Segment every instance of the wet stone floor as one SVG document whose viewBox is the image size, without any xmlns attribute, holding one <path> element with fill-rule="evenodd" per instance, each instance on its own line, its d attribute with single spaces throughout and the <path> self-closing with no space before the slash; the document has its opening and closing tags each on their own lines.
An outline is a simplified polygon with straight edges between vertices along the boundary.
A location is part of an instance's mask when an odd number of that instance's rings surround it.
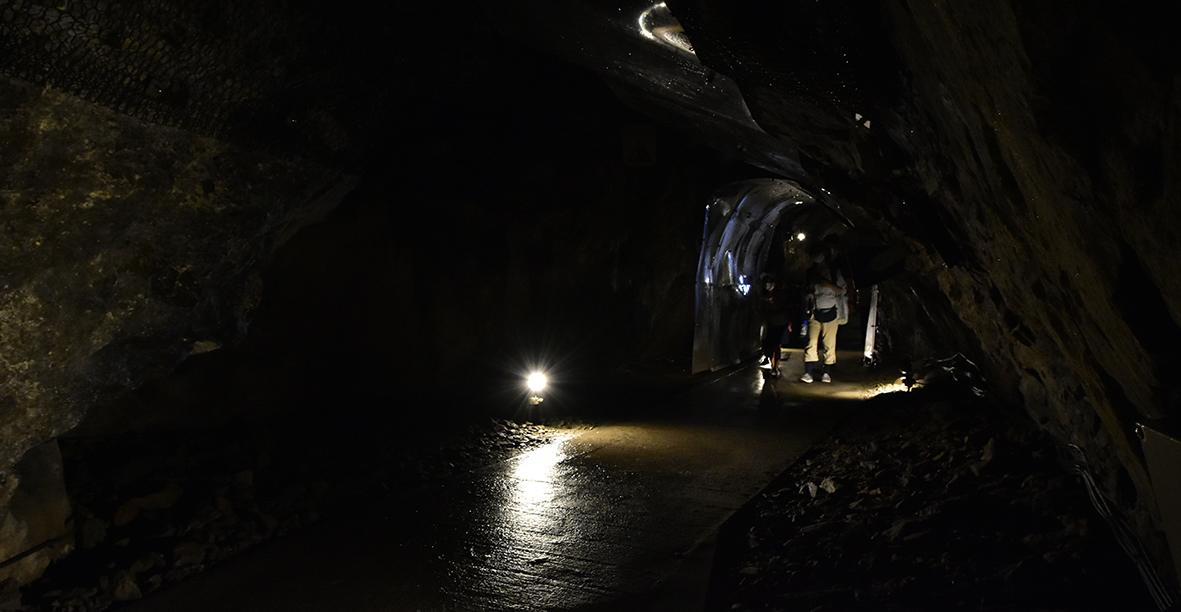
<svg viewBox="0 0 1181 612">
<path fill-rule="evenodd" d="M 340 427 L 311 427 L 305 422 L 254 424 L 233 427 L 59 440 L 75 519 L 75 547 L 69 555 L 53 564 L 40 580 L 21 589 L 19 605 L 11 593 L 2 609 L 35 612 L 54 610 L 96 611 L 119 608 L 157 590 L 182 582 L 253 549 L 396 494 L 507 459 L 550 442 L 559 433 L 577 432 L 587 425 L 566 423 L 553 427 L 486 417 L 440 428 L 417 422 L 410 428 L 397 428 L 384 418 L 370 425 L 386 434 L 383 444 Z"/>
<path fill-rule="evenodd" d="M 688 393 L 671 396 L 667 408 L 629 416 L 627 407 L 585 419 L 551 417 L 545 425 L 514 419 L 474 418 L 446 424 L 383 417 L 314 427 L 301 423 L 144 436 L 62 440 L 69 490 L 76 506 L 77 549 L 20 593 L 22 612 L 124 610 L 131 612 L 206 610 L 560 611 L 819 610 L 1149 610 L 1145 590 L 1074 476 L 1064 472 L 1052 446 L 1017 414 L 963 395 L 899 394 L 871 398 L 883 374 L 843 365 L 833 385 L 798 383 L 798 359 L 788 359 L 780 380 L 753 366 L 721 374 Z"/>
</svg>

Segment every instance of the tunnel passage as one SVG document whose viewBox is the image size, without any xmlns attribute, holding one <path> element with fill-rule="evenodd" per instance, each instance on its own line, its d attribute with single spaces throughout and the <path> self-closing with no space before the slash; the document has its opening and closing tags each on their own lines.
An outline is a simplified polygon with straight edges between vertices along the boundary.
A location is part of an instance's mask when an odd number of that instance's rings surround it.
<svg viewBox="0 0 1181 612">
<path fill-rule="evenodd" d="M 705 232 L 697 271 L 697 295 L 693 371 L 698 372 L 732 365 L 757 350 L 761 337 L 755 297 L 750 291 L 764 268 L 776 224 L 785 210 L 813 202 L 813 198 L 793 183 L 768 179 L 733 184 L 720 190 L 707 208 Z"/>
<path fill-rule="evenodd" d="M 629 3 L 622 8 L 596 8 L 581 3 L 522 2 L 501 12 L 497 6 L 497 18 L 514 25 L 532 45 L 606 77 L 618 94 L 633 103 L 647 106 L 652 114 L 688 132 L 703 136 L 720 150 L 739 156 L 766 172 L 803 180 L 803 184 L 825 184 L 844 200 L 867 208 L 860 216 L 856 211 L 845 211 L 867 233 L 875 230 L 865 220 L 882 219 L 910 237 L 915 285 L 921 285 L 907 304 L 922 306 L 918 326 L 940 335 L 939 349 L 957 340 L 984 338 L 982 351 L 1005 377 L 990 377 L 1010 389 L 1038 377 L 1028 384 L 1041 390 L 1039 404 L 1027 402 L 1031 414 L 1049 415 L 1060 441 L 1092 440 L 1101 430 L 1090 416 L 1093 411 L 1083 403 L 1092 401 L 1109 415 L 1104 424 L 1118 440 L 1127 423 L 1121 415 L 1132 411 L 1110 405 L 1103 388 L 1110 385 L 1092 385 L 1088 397 L 1058 391 L 1077 388 L 1074 379 L 1095 380 L 1095 368 L 1070 357 L 1131 331 L 1147 339 L 1127 343 L 1118 359 L 1125 364 L 1167 345 L 1168 335 L 1158 334 L 1149 338 L 1155 321 L 1168 322 L 1177 295 L 1160 281 L 1146 308 L 1121 302 L 1122 286 L 1137 287 L 1140 280 L 1169 278 L 1177 261 L 1175 236 L 1169 234 L 1176 208 L 1168 206 L 1177 158 L 1169 143 L 1175 140 L 1176 107 L 1167 105 L 1162 94 L 1173 85 L 1158 61 L 1144 61 L 1148 56 L 1176 57 L 1156 50 L 1156 46 L 1130 45 L 1120 50 L 1121 37 L 1125 43 L 1144 38 L 1119 29 L 1099 28 L 1108 33 L 1092 56 L 1055 53 L 1038 47 L 1074 37 L 1061 34 L 1073 29 L 1061 27 L 1056 14 L 1077 15 L 1080 26 L 1101 25 L 1101 17 L 1088 17 L 1066 3 L 1050 3 L 1045 16 L 1029 15 L 1003 5 L 926 5 L 913 2 L 878 19 L 878 11 L 861 12 L 873 18 L 861 18 L 873 37 L 841 24 L 832 31 L 840 36 L 814 36 L 827 33 L 820 19 L 799 19 L 798 28 L 768 28 L 767 13 L 750 12 L 750 19 L 762 20 L 756 31 L 730 26 L 722 3 L 673 3 L 672 12 L 685 22 L 683 30 L 660 14 L 664 22 L 647 23 L 640 18 L 650 2 Z M 381 108 L 400 108 L 399 115 L 414 116 L 413 110 L 436 104 L 439 95 L 419 95 L 452 92 L 458 99 L 481 89 L 464 77 L 476 71 L 453 74 L 446 58 L 474 51 L 499 80 L 509 62 L 488 61 L 490 53 L 464 36 L 468 46 L 454 55 L 427 53 L 385 57 L 387 63 L 338 61 L 346 55 L 334 53 L 335 60 L 306 53 L 309 58 L 325 59 L 313 66 L 294 61 L 308 36 L 271 36 L 282 32 L 280 19 L 268 22 L 280 30 L 243 31 L 249 20 L 231 18 L 238 6 L 207 14 L 214 24 L 231 20 L 238 29 L 224 31 L 222 42 L 210 51 L 213 66 L 225 69 L 205 71 L 212 87 L 232 77 L 235 87 L 224 87 L 226 107 L 212 108 L 206 115 L 192 114 L 205 93 L 202 78 L 189 79 L 185 74 L 160 76 L 153 71 L 157 57 L 163 64 L 179 64 L 180 54 L 167 48 L 189 48 L 180 44 L 207 38 L 201 32 L 160 31 L 161 48 L 154 47 L 154 28 L 136 31 L 96 31 L 76 40 L 94 40 L 95 57 L 112 58 L 111 64 L 127 71 L 129 90 L 115 92 L 114 98 L 130 101 L 118 110 L 154 124 L 189 125 L 169 117 L 204 117 L 202 121 L 238 134 L 230 128 L 251 118 L 267 119 L 259 124 L 248 124 L 275 148 L 290 140 L 303 139 L 299 129 L 322 123 L 311 131 L 323 138 L 306 137 L 332 150 L 340 141 L 333 126 L 342 117 L 353 118 L 351 134 L 369 133 L 364 120 L 367 106 L 336 116 L 315 112 L 327 105 L 320 100 L 305 99 L 304 93 L 322 93 L 328 89 L 314 83 L 343 83 L 315 78 L 316 74 L 357 74 L 360 78 L 348 88 L 333 88 L 332 93 L 358 92 L 357 98 Z M 16 66 L 5 63 L 3 71 L 40 85 L 48 83 L 92 102 L 108 99 L 90 92 L 92 86 L 73 78 L 58 78 L 54 70 L 77 64 L 72 59 L 45 63 L 41 56 L 28 55 L 46 45 L 68 59 L 74 47 L 56 43 L 67 31 L 48 26 L 66 22 L 61 18 L 38 17 L 36 20 L 8 16 L 35 10 L 52 3 L 12 3 L 13 11 L 5 11 L 4 32 L 45 31 L 59 33 L 41 38 L 2 37 L 5 50 L 26 49 L 22 65 L 52 69 L 48 74 L 20 72 Z M 228 194 L 247 192 L 214 179 L 220 167 L 242 169 L 255 165 L 231 160 L 208 171 L 182 157 L 162 157 L 165 163 L 152 165 L 165 170 L 151 175 L 132 172 L 139 155 L 121 155 L 118 160 L 130 162 L 96 175 L 95 186 L 106 183 L 108 177 L 147 177 L 145 185 L 176 185 L 175 192 L 206 195 L 207 211 L 217 212 L 224 202 L 233 201 Z M 58 330 L 73 330 L 81 341 L 64 345 L 90 348 L 86 341 L 95 338 L 110 351 L 85 352 L 115 365 L 101 371 L 102 376 L 77 377 L 79 381 L 100 383 L 146 361 L 126 358 L 126 351 L 146 354 L 139 338 L 160 336 L 159 347 L 174 348 L 183 325 L 165 325 L 167 334 L 139 333 L 129 323 L 96 335 L 83 326 L 52 326 L 57 337 L 67 337 Z M 220 272 L 239 266 L 192 265 L 192 261 L 161 258 L 156 271 L 121 265 L 124 274 L 104 273 L 96 287 L 128 287 L 130 267 L 145 289 L 127 295 L 161 294 L 161 307 L 188 308 L 188 290 L 195 283 L 181 271 L 203 269 Z M 83 387 L 76 402 L 55 397 L 33 405 L 12 393 L 1 394 L 0 411 L 6 415 L 39 415 L 35 428 L 19 426 L 18 431 L 35 431 L 37 436 L 55 435 L 72 425 L 89 404 L 83 404 L 92 387 Z M 832 62 L 847 63 L 833 54 L 779 53 L 777 47 L 807 49 L 800 41 L 809 38 L 864 41 L 866 53 L 850 54 L 854 70 L 860 57 L 899 58 L 898 70 L 864 70 L 878 79 L 853 80 L 838 78 Z M 1154 516 L 1150 491 L 1132 452 L 1100 440 L 1089 445 L 1104 459 L 1104 471 L 1112 473 L 1112 465 L 1129 464 L 1140 493 L 1134 500 L 1142 531 L 1152 533 Z M 871 96 L 883 102 L 871 121 L 859 122 L 861 113 L 870 111 L 849 105 L 849 99 L 829 104 L 813 95 L 824 87 L 847 84 L 898 86 L 898 100 L 890 101 L 886 95 Z M 460 85 L 438 89 L 403 88 L 397 81 L 389 89 L 410 91 L 427 102 L 410 104 L 404 99 L 365 95 L 389 76 L 413 76 L 418 65 L 423 72 L 445 72 Z M 1149 376 L 1138 376 L 1133 367 L 1120 370 L 1107 366 L 1138 411 L 1159 411 Z M 59 372 L 91 372 L 69 363 L 62 368 L 44 357 L 50 353 L 31 343 L 30 358 L 12 358 L 14 364 L 43 364 L 36 377 L 14 378 L 48 387 L 67 388 L 54 383 Z M 1029 298 L 1025 279 L 1051 279 L 1065 272 L 1070 282 L 1058 283 L 1075 295 L 1063 299 L 1072 319 L 1061 326 L 1039 290 L 1044 280 L 1036 280 Z M 1110 92 L 1116 104 L 1102 104 L 1104 112 L 1087 114 L 1098 107 L 1073 105 L 1078 97 L 1070 87 L 1044 87 L 1062 74 L 1077 74 L 1089 84 L 1082 89 Z M 693 277 L 691 258 L 681 258 L 688 271 L 634 278 L 659 278 L 661 289 L 642 296 L 645 304 L 662 304 L 665 295 L 685 296 L 693 290 L 679 279 Z M 269 248 L 252 246 L 248 239 L 266 233 L 247 227 L 233 239 L 241 248 L 225 249 L 246 254 L 239 261 L 263 260 Z M 1073 123 L 1064 119 L 1094 115 L 1106 121 L 1101 134 L 1075 130 L 1069 135 L 1085 139 L 1079 142 L 1059 137 Z M 1120 251 L 1118 240 L 1135 245 L 1136 265 L 1112 271 L 1112 253 Z M 676 46 L 643 36 L 661 29 L 678 40 L 691 38 L 701 59 Z M 251 76 L 252 66 L 291 67 L 296 81 Z M 234 41 L 241 38 L 279 40 L 270 52 L 263 46 L 238 58 Z M 645 261 L 643 256 L 656 250 L 613 249 L 602 261 Z M 8 319 L 38 333 L 50 326 L 36 326 L 36 309 L 18 310 Z M 1032 215 L 1017 226 L 1011 217 L 1014 211 L 1005 194 L 1019 194 Z M 211 275 L 208 294 L 227 304 L 226 294 L 246 294 L 227 282 L 214 282 Z M 6 191 L 3 198 L 6 211 L 32 210 L 36 200 L 20 200 Z M 34 181 L 35 171 L 10 173 L 13 177 L 29 177 L 28 193 L 47 203 L 38 191 L 46 173 Z M 400 145 L 425 141 L 441 150 L 433 133 L 421 139 L 419 130 L 407 130 L 413 138 L 389 138 Z M 660 316 L 632 316 L 640 333 L 648 320 L 673 320 L 655 309 L 637 309 L 638 315 L 659 312 Z M 200 170 L 184 180 L 166 183 L 167 169 L 185 167 Z M 405 277 L 430 278 L 409 265 L 399 252 L 386 258 L 400 263 Z M 794 73 L 820 76 L 815 87 L 792 87 Z M 637 291 L 626 283 L 612 284 L 624 307 Z M 75 72 L 107 84 L 123 83 L 97 69 Z M 796 149 L 806 151 L 818 168 L 801 173 Z M 109 204 L 84 210 L 126 213 L 125 200 L 111 201 Z M 999 164 L 1009 169 L 1000 189 L 991 173 L 980 171 Z M 69 2 L 71 19 L 85 23 L 74 11 L 101 4 L 96 2 Z M 510 308 L 477 311 L 481 321 L 497 321 L 499 312 L 515 312 Z M 84 275 L 46 274 L 47 286 L 61 286 L 59 279 L 87 278 Z M 116 303 L 117 310 L 90 309 L 97 315 L 130 315 L 131 309 Z M 448 318 L 445 299 L 423 304 L 445 315 L 437 318 L 445 324 Z M 289 108 L 281 102 L 292 97 L 315 103 L 309 108 Z M 265 208 L 236 217 L 285 218 L 281 211 L 271 215 Z M 161 252 L 195 251 L 170 238 Z M 867 161 L 877 151 L 899 151 L 883 159 L 884 166 Z M 895 208 L 903 212 L 889 215 L 876 209 L 885 202 L 900 202 Z M 186 224 L 201 229 L 222 226 L 223 217 L 207 216 L 216 223 Z M 7 449 L 23 448 L 34 439 L 5 440 Z M 213 342 L 200 336 L 183 341 L 194 348 Z M 61 166 L 56 155 L 43 156 L 42 167 Z M 112 227 L 121 228 L 141 225 L 113 217 Z M 366 40 L 347 28 L 332 41 L 347 36 L 352 40 Z M 25 148 L 5 159 L 38 159 L 25 154 Z M 109 251 L 101 252 L 106 271 L 114 258 Z M 190 68 L 194 77 L 201 77 L 204 63 Z M 31 245 L 41 230 L 30 229 L 27 234 Z M 78 261 L 99 262 L 93 251 Z M 137 250 L 128 250 L 126 257 L 138 264 Z M 987 301 L 990 288 L 997 288 L 998 300 Z M 88 207 L 87 196 L 98 188 L 79 189 Z M 246 177 L 251 185 L 278 184 Z M 46 244 L 57 247 L 56 252 L 65 252 L 60 239 Z M 695 239 L 699 227 L 695 217 L 689 239 Z M 142 214 L 146 218 L 170 219 L 173 215 Z M 587 242 L 588 245 L 619 244 L 601 239 Z M 842 11 L 842 3 L 832 3 L 826 11 Z M 217 130 L 203 132 L 199 125 L 186 128 L 208 134 L 222 133 Z M 126 244 L 145 245 L 138 234 Z M 1109 78 L 1113 70 L 1130 76 L 1116 79 Z M 527 280 L 540 275 L 522 274 L 510 278 Z M 1078 69 L 1053 72 L 1065 63 Z M 991 303 L 1011 305 L 997 313 Z M 914 216 L 915 227 L 911 229 L 901 226 Z M 112 21 L 106 18 L 95 23 L 101 29 Z M 55 298 L 53 304 L 81 303 Z M 134 310 L 141 314 L 148 311 L 139 302 Z M 375 48 L 396 37 L 381 37 Z M 741 91 L 750 96 L 744 100 L 731 94 Z M 159 19 L 165 27 L 179 20 Z M 680 300 L 688 311 L 691 297 Z M 69 137 L 75 143 L 93 138 Z M 406 312 L 418 305 L 407 300 Z M 258 85 L 245 92 L 237 86 Z M 481 112 L 482 117 L 498 116 L 498 113 Z M 1126 169 L 1134 179 L 1121 179 Z M 221 3 L 204 2 L 206 6 L 222 7 Z M 380 21 L 366 14 L 368 24 Z M 296 168 L 290 175 L 307 175 Z M 144 380 L 146 375 L 136 374 L 134 380 Z M 524 288 L 545 286 L 521 283 Z M 84 116 L 76 111 L 62 116 Z M 418 125 L 431 124 L 416 117 Z M 52 354 L 62 355 L 58 344 Z M 288 203 L 298 198 L 277 198 Z M 723 69 L 731 79 L 715 72 Z M 360 143 L 350 150 L 362 152 Z M 1092 67 L 1100 78 L 1090 77 Z M 689 214 L 701 211 L 695 204 Z M 43 122 L 27 123 L 40 128 Z M 168 144 L 168 152 L 179 148 Z"/>
<path fill-rule="evenodd" d="M 841 236 L 846 247 L 859 241 L 849 221 L 793 182 L 779 179 L 752 179 L 727 185 L 714 194 L 713 202 L 707 207 L 704 233 L 696 280 L 696 313 L 694 337 L 693 372 L 709 371 L 732 365 L 758 352 L 764 330 L 758 312 L 759 294 L 755 287 L 761 274 L 768 273 L 777 278 L 786 292 L 794 296 L 802 293 L 804 272 L 810 264 L 809 245 L 831 234 Z M 860 339 L 847 333 L 843 342 Z M 859 322 L 851 319 L 852 327 L 860 328 Z"/>
</svg>

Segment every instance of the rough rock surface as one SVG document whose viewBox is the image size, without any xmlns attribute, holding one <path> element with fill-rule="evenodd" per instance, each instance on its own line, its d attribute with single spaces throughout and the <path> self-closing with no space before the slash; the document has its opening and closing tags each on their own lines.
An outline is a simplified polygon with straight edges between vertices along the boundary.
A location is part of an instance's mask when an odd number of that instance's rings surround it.
<svg viewBox="0 0 1181 612">
<path fill-rule="evenodd" d="M 703 62 L 737 81 L 758 123 L 798 153 L 812 185 L 825 190 L 855 221 L 859 234 L 910 244 L 908 269 L 886 302 L 915 316 L 896 316 L 885 325 L 897 351 L 930 356 L 923 350 L 963 351 L 982 364 L 995 390 L 1019 404 L 1061 443 L 1084 447 L 1103 489 L 1134 517 L 1140 536 L 1166 566 L 1152 490 L 1133 432 L 1136 420 L 1173 417 L 1178 409 L 1177 345 L 1181 340 L 1181 242 L 1178 238 L 1181 123 L 1177 8 L 1138 3 L 1117 11 L 1099 2 L 974 3 L 891 0 L 876 2 L 787 2 L 759 8 L 691 0 L 672 4 Z"/>
<path fill-rule="evenodd" d="M 64 485 L 62 457 L 56 439 L 35 446 L 14 466 L 13 475 L 17 483 L 9 505 L 0 512 L 0 561 L 22 557 L 0 568 L 0 586 L 9 579 L 17 584 L 24 584 L 37 577 L 51 562 L 69 552 L 74 543 L 70 520 L 72 512 L 71 503 Z M 4 608 L 0 597 L 0 609 Z"/>
<path fill-rule="evenodd" d="M 6 474 L 26 450 L 74 427 L 89 408 L 166 373 L 187 356 L 239 340 L 261 295 L 259 273 L 274 248 L 302 225 L 327 213 L 351 187 L 352 181 L 334 170 L 294 158 L 280 158 L 132 119 L 49 88 L 40 89 L 6 78 L 0 88 L 0 329 L 0 439 L 0 473 Z M 12 476 L 0 482 L 0 507 L 7 502 L 17 482 Z"/>
<path fill-rule="evenodd" d="M 96 2 L 11 2 L 1 13 L 3 74 L 20 76 L 0 89 L 0 363 L 0 473 L 28 448 L 70 428 L 88 408 L 171 369 L 183 356 L 234 340 L 258 296 L 257 267 L 299 209 L 333 202 L 334 174 L 314 164 L 270 156 L 193 135 L 231 133 L 240 140 L 314 151 L 337 160 L 378 150 L 409 180 L 432 179 L 455 187 L 445 208 L 431 194 L 399 201 L 381 214 L 399 238 L 447 232 L 463 250 L 382 247 L 362 264 L 386 265 L 397 279 L 381 288 L 402 313 L 431 324 L 425 334 L 378 317 L 379 329 L 360 322 L 354 345 L 402 356 L 431 343 L 430 357 L 451 364 L 467 343 L 504 330 L 505 316 L 525 327 L 557 311 L 583 333 L 630 322 L 618 347 L 635 348 L 653 329 L 690 324 L 671 304 L 688 294 L 685 233 L 700 213 L 686 177 L 719 185 L 663 151 L 656 167 L 667 181 L 652 181 L 653 167 L 616 169 L 618 125 L 605 127 L 580 99 L 582 132 L 536 121 L 569 101 L 531 109 L 518 100 L 571 85 L 560 70 L 534 74 L 527 55 L 490 40 L 476 6 L 378 14 L 370 3 L 192 2 L 161 1 L 125 6 Z M 1144 543 L 1168 566 L 1149 479 L 1131 432 L 1139 418 L 1175 418 L 1181 396 L 1175 377 L 1181 340 L 1180 86 L 1176 4 L 1078 2 L 790 1 L 757 4 L 688 0 L 670 3 L 704 65 L 736 81 L 754 118 L 783 148 L 808 174 L 798 179 L 846 211 L 865 241 L 909 246 L 907 269 L 885 288 L 884 336 L 897 351 L 920 356 L 963 351 L 981 365 L 993 387 L 1062 442 L 1083 447 L 1103 491 L 1130 514 Z M 462 292 L 436 293 L 439 278 L 491 273 L 477 304 Z M 593 160 L 561 167 L 570 139 Z M 482 154 L 480 171 L 469 185 L 459 160 Z M 509 174 L 527 179 L 500 191 L 484 189 L 495 177 Z M 574 192 L 593 193 L 601 209 L 565 201 Z M 522 145 L 522 133 L 544 130 L 554 135 Z M 641 224 L 620 231 L 616 219 L 643 217 Z M 473 135 L 489 135 L 496 146 L 473 147 Z M 0 481 L 0 506 L 16 484 Z M 492 103 L 493 89 L 518 94 Z M 375 114 L 392 121 L 373 132 Z"/>
<path fill-rule="evenodd" d="M 1069 468 L 1078 461 L 1012 408 L 990 405 L 971 396 L 941 397 L 924 390 L 873 399 L 829 439 L 811 450 L 723 527 L 714 568 L 708 610 L 774 611 L 779 610 L 843 611 L 966 610 L 1157 610 L 1131 558 L 1120 548 L 1112 528 L 1093 507 L 1082 478 Z"/>
<path fill-rule="evenodd" d="M 470 373 L 475 376 L 537 358 L 520 346 L 617 359 L 652 338 L 681 350 L 691 322 L 691 276 L 699 219 L 678 214 L 700 193 L 726 181 L 732 166 L 707 148 L 643 124 L 637 127 L 653 150 L 643 164 L 629 166 L 622 150 L 637 121 L 601 86 L 567 113 L 569 87 L 586 85 L 566 67 L 494 40 L 485 29 L 456 36 L 470 15 L 445 7 L 420 14 L 400 6 L 375 13 L 370 4 L 163 2 L 127 6 L 81 1 L 55 8 L 40 2 L 15 2 L 0 11 L 0 34 L 14 54 L 0 56 L 0 72 L 20 77 L 4 83 L 0 151 L 0 222 L 6 223 L 0 318 L 4 366 L 0 397 L 0 472 L 31 445 L 67 431 L 88 413 L 91 432 L 221 423 L 258 408 L 321 407 L 317 400 L 349 392 L 397 395 L 403 387 L 451 381 L 445 364 L 459 363 L 474 349 L 496 352 L 495 366 Z M 262 294 L 261 271 L 289 231 L 333 206 L 352 182 L 291 150 L 338 162 L 377 150 L 363 203 L 308 235 L 287 255 L 288 267 L 267 286 L 275 326 L 252 328 L 253 346 L 233 348 Z M 576 329 L 591 347 L 572 346 L 567 329 Z M 182 364 L 178 375 L 159 384 L 150 383 Z M 258 12 L 268 13 L 264 25 L 249 27 Z M 108 410 L 120 395 L 130 410 Z"/>
</svg>

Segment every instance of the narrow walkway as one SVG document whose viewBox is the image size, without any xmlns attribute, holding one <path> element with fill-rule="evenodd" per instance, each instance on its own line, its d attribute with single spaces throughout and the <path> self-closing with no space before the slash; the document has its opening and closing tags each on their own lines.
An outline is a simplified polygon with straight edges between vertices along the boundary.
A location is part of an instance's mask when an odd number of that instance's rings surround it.
<svg viewBox="0 0 1181 612">
<path fill-rule="evenodd" d="M 798 383 L 799 352 L 788 360 L 784 379 L 764 379 L 764 369 L 749 367 L 717 379 L 680 398 L 686 411 L 676 418 L 609 424 L 569 435 L 503 463 L 411 491 L 400 501 L 330 520 L 246 554 L 178 586 L 157 593 L 122 609 L 132 612 L 402 611 L 683 610 L 700 609 L 707 587 L 708 543 L 723 522 L 829 430 L 845 412 L 839 402 L 813 402 L 821 395 L 860 399 L 872 385 L 854 353 L 842 354 L 837 384 Z"/>
</svg>

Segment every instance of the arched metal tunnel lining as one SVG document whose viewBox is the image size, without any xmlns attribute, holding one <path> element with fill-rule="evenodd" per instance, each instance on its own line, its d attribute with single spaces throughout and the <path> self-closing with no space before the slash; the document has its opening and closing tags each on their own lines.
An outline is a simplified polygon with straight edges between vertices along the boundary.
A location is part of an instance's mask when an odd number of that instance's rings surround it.
<svg viewBox="0 0 1181 612">
<path fill-rule="evenodd" d="M 712 203 L 707 207 L 704 234 L 696 277 L 696 309 L 692 369 L 694 373 L 713 370 L 735 364 L 759 350 L 763 326 L 758 311 L 758 293 L 753 289 L 761 273 L 765 270 L 776 227 L 789 214 L 817 205 L 818 201 L 794 182 L 769 178 L 741 181 L 727 185 L 715 193 Z"/>
</svg>

